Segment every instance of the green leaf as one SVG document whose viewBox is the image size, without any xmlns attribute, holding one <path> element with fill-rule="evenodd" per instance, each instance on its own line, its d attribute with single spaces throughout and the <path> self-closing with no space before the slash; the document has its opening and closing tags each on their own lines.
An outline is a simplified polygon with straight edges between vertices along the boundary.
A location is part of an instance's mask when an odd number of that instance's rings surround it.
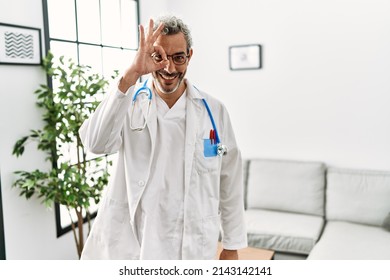
<svg viewBox="0 0 390 280">
<path fill-rule="evenodd" d="M 17 141 L 14 146 L 12 154 L 17 156 L 17 157 L 22 155 L 24 151 L 24 146 L 29 137 L 27 136 L 25 136 Z"/>
</svg>

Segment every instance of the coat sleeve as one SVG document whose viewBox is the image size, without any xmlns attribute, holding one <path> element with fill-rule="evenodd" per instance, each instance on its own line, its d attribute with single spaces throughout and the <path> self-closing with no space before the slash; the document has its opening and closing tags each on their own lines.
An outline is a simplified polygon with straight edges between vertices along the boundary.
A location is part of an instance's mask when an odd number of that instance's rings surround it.
<svg viewBox="0 0 390 280">
<path fill-rule="evenodd" d="M 247 236 L 244 212 L 244 203 L 243 172 L 242 162 L 240 150 L 238 149 L 229 116 L 225 108 L 222 109 L 223 132 L 223 139 L 221 139 L 222 144 L 228 145 L 228 153 L 223 157 L 220 178 L 220 204 L 222 231 L 222 238 L 223 248 L 233 250 L 239 249 L 247 247 Z"/>
<path fill-rule="evenodd" d="M 84 122 L 79 131 L 80 137 L 87 151 L 97 154 L 104 154 L 117 152 L 122 142 L 121 132 L 123 127 L 126 115 L 127 114 L 131 104 L 131 96 L 133 95 L 134 87 L 133 86 L 124 94 L 118 90 L 109 93 L 103 101 L 99 105 L 94 113 Z"/>
</svg>

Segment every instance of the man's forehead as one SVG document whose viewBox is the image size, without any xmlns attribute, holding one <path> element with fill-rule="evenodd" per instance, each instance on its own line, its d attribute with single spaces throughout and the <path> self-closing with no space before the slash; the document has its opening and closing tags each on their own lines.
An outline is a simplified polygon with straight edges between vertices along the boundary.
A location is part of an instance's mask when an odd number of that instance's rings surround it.
<svg viewBox="0 0 390 280">
<path fill-rule="evenodd" d="M 186 39 L 183 33 L 179 32 L 180 33 L 166 35 L 162 34 L 159 36 L 154 44 L 162 47 L 167 55 L 182 54 L 187 54 L 189 50 L 188 51 L 188 47 Z"/>
<path fill-rule="evenodd" d="M 185 38 L 184 34 L 180 32 L 181 33 L 167 35 L 163 35 L 163 34 L 158 37 L 156 41 L 156 44 L 164 46 L 169 46 L 182 47 L 186 48 L 187 43 Z"/>
</svg>

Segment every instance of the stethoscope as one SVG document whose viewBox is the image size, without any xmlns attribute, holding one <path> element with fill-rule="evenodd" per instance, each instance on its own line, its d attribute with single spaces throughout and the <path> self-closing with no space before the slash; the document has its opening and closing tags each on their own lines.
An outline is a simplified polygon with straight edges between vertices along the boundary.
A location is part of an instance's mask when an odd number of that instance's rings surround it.
<svg viewBox="0 0 390 280">
<path fill-rule="evenodd" d="M 132 107 L 130 119 L 130 128 L 134 131 L 142 131 L 146 126 L 150 111 L 152 98 L 152 91 L 147 85 L 147 81 L 149 80 L 146 80 L 143 84 L 135 93 L 132 99 Z M 137 98 L 140 94 L 144 94 L 147 96 L 148 100 L 148 107 L 144 122 L 142 125 L 137 127 L 133 126 L 133 117 L 135 105 Z M 208 113 L 213 129 L 215 132 L 215 138 L 216 142 L 215 144 L 217 147 L 217 155 L 222 156 L 227 154 L 227 149 L 226 145 L 221 144 L 217 128 L 211 111 L 209 106 L 207 102 L 203 97 L 202 100 Z M 196 87 L 193 88 L 197 89 L 199 91 Z"/>
</svg>

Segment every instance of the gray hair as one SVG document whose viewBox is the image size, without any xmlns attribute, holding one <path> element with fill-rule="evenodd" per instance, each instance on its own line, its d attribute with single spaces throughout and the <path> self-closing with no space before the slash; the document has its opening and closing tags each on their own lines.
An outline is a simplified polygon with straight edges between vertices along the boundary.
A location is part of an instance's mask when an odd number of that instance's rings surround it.
<svg viewBox="0 0 390 280">
<path fill-rule="evenodd" d="M 174 16 L 161 16 L 154 21 L 154 25 L 153 30 L 156 30 L 160 24 L 161 23 L 165 24 L 164 25 L 164 29 L 162 30 L 162 34 L 165 35 L 173 35 L 181 32 L 182 33 L 184 34 L 187 45 L 187 50 L 191 49 L 192 45 L 192 40 L 191 33 L 187 25 L 180 19 Z"/>
</svg>

